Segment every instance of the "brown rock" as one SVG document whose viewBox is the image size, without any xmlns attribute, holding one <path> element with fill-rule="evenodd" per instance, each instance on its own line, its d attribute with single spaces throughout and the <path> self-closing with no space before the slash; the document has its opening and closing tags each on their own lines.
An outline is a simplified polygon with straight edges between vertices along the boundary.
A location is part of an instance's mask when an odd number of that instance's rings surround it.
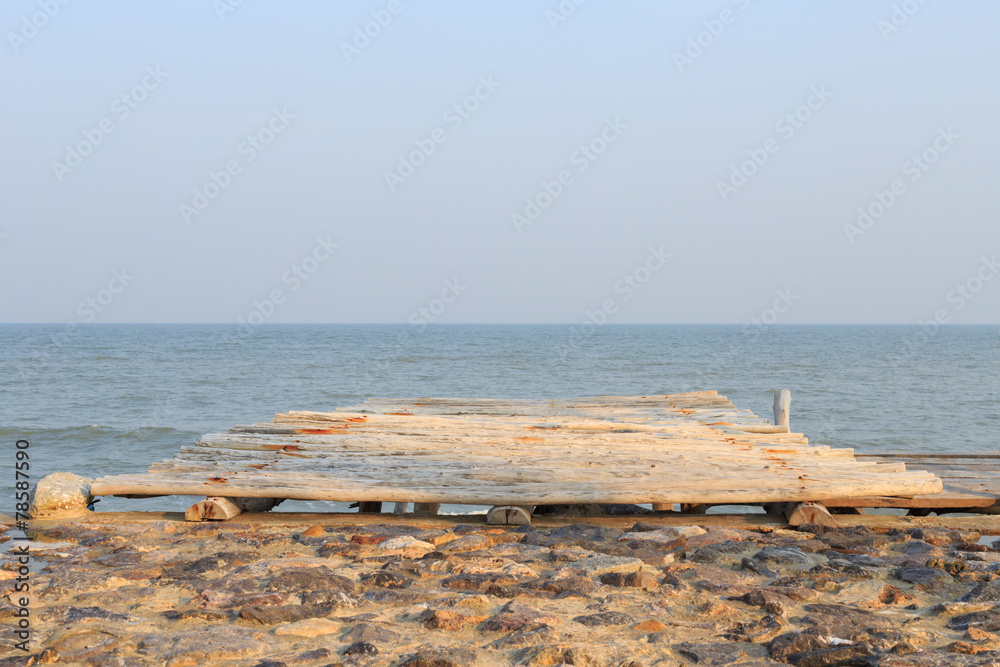
<svg viewBox="0 0 1000 667">
<path fill-rule="evenodd" d="M 325 532 L 324 528 L 320 525 L 314 525 L 301 533 L 302 536 L 307 537 L 318 537 L 323 536 Z"/>
<path fill-rule="evenodd" d="M 658 632 L 667 628 L 668 626 L 657 620 L 651 619 L 635 625 L 634 624 L 633 629 L 645 632 Z"/>
<path fill-rule="evenodd" d="M 606 585 L 618 587 L 628 587 L 650 589 L 657 588 L 659 584 L 654 577 L 644 572 L 622 573 L 616 572 L 614 573 L 607 573 L 600 576 L 600 582 Z"/>
<path fill-rule="evenodd" d="M 477 655 L 474 650 L 457 647 L 448 648 L 428 647 L 422 647 L 418 652 L 407 657 L 401 662 L 400 667 L 468 667 L 476 663 Z"/>
<path fill-rule="evenodd" d="M 483 630 L 498 632 L 521 631 L 528 627 L 544 624 L 554 624 L 559 623 L 559 618 L 545 614 L 519 602 L 511 601 L 503 606 L 497 614 L 484 623 Z"/>
<path fill-rule="evenodd" d="M 350 539 L 351 542 L 364 546 L 371 546 L 376 545 L 390 538 L 386 535 L 369 535 L 355 534 Z"/>
</svg>

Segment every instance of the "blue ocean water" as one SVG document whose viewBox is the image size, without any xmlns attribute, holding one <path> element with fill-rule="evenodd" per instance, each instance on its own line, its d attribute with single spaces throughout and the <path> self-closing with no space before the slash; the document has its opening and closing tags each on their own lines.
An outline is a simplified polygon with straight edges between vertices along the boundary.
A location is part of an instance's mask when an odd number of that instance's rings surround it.
<svg viewBox="0 0 1000 667">
<path fill-rule="evenodd" d="M 92 477 L 142 471 L 153 461 L 167 458 L 206 432 L 224 432 L 229 426 L 269 420 L 275 413 L 291 410 L 331 410 L 374 397 L 565 397 L 599 395 L 641 395 L 715 389 L 741 407 L 770 418 L 773 391 L 784 387 L 792 392 L 791 425 L 814 443 L 852 447 L 864 452 L 952 452 L 1000 450 L 1000 326 L 953 326 L 930 331 L 904 326 L 821 326 L 609 325 L 585 329 L 561 325 L 264 325 L 250 332 L 227 325 L 0 325 L 0 455 L 10 458 L 4 498 L 13 494 L 14 441 L 29 440 L 33 478 L 61 470 Z M 98 509 L 184 509 L 192 499 L 172 497 L 144 500 L 104 499 Z M 331 511 L 342 504 L 286 502 L 280 509 Z"/>
</svg>

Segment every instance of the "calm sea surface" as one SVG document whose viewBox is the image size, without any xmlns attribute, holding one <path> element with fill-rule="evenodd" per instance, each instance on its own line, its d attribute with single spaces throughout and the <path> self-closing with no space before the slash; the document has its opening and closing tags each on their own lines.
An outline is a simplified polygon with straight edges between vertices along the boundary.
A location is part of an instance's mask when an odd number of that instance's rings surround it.
<svg viewBox="0 0 1000 667">
<path fill-rule="evenodd" d="M 248 333 L 229 325 L 0 325 L 0 456 L 8 456 L 5 499 L 12 496 L 14 442 L 29 439 L 33 477 L 62 470 L 92 477 L 142 471 L 154 460 L 165 459 L 206 432 L 221 432 L 233 425 L 269 420 L 277 411 L 331 410 L 374 397 L 567 397 L 597 395 L 638 395 L 716 389 L 738 405 L 770 419 L 773 390 L 786 387 L 792 392 L 792 429 L 806 434 L 812 443 L 854 447 L 861 451 L 954 452 L 1000 450 L 1000 326 L 952 327 L 930 332 L 903 326 L 778 326 L 772 327 L 607 325 L 587 331 L 560 325 L 461 325 L 420 328 L 410 325 L 266 325 Z M 189 496 L 141 500 L 103 499 L 97 509 L 183 509 L 193 501 Z M 280 510 L 342 510 L 343 504 L 286 502 Z"/>
</svg>

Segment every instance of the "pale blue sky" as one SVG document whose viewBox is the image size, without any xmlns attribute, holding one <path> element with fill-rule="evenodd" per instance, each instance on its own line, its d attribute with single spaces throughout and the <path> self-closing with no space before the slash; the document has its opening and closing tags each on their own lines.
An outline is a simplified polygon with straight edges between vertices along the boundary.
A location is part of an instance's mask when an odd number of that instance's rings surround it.
<svg viewBox="0 0 1000 667">
<path fill-rule="evenodd" d="M 894 3 L 914 11 L 890 33 L 894 2 L 878 0 L 826 2 L 655 2 L 588 0 L 553 27 L 560 2 L 271 2 L 247 0 L 220 18 L 212 0 L 159 3 L 7 0 L 0 9 L 0 90 L 0 171 L 0 322 L 236 322 L 256 312 L 267 322 L 407 322 L 425 308 L 440 322 L 578 322 L 606 306 L 607 322 L 742 323 L 766 313 L 786 289 L 794 297 L 777 323 L 912 323 L 940 315 L 955 323 L 1000 323 L 1000 283 L 989 261 L 1000 249 L 995 197 L 1000 151 L 1000 3 L 984 1 Z M 436 132 L 443 143 L 392 190 L 384 175 Z M 867 229 L 844 230 L 896 180 L 899 196 Z M 392 19 L 349 61 L 342 51 L 374 13 Z M 198 215 L 182 212 L 229 162 L 235 173 Z M 103 122 L 114 128 L 70 171 L 58 165 Z M 560 196 L 519 232 L 511 217 L 545 194 L 543 180 Z M 749 156 L 768 159 L 723 199 L 719 187 Z M 679 66 L 677 58 L 701 32 L 702 52 Z M 935 161 L 922 169 L 906 162 L 926 150 Z M 650 248 L 671 256 L 649 271 Z M 798 111 L 798 129 L 776 123 Z M 261 132 L 262 151 L 242 142 Z M 576 151 L 595 140 L 594 160 Z M 465 102 L 464 118 L 445 112 Z"/>
</svg>

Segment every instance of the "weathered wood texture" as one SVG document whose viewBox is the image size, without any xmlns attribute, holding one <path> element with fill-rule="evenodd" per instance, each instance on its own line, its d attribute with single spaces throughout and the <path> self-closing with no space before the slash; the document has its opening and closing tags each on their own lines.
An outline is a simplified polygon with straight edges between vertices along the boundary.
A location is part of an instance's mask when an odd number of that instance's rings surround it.
<svg viewBox="0 0 1000 667">
<path fill-rule="evenodd" d="M 208 434 L 170 459 L 152 465 L 147 474 L 104 477 L 91 484 L 92 495 L 160 494 L 346 501 L 376 502 L 502 505 L 604 503 L 651 503 L 718 504 L 808 501 L 865 496 L 910 496 L 940 492 L 942 482 L 931 473 L 907 471 L 904 462 L 857 461 L 852 450 L 809 445 L 803 434 L 789 433 L 786 426 L 770 424 L 711 391 L 672 395 L 546 400 L 438 399 L 372 400 L 343 412 L 291 412 L 277 415 L 270 423 L 236 427 L 223 434 Z"/>
<path fill-rule="evenodd" d="M 773 424 L 790 428 L 790 421 L 789 416 L 791 397 L 789 390 L 785 389 L 781 389 L 775 393 L 773 407 Z"/>
</svg>

